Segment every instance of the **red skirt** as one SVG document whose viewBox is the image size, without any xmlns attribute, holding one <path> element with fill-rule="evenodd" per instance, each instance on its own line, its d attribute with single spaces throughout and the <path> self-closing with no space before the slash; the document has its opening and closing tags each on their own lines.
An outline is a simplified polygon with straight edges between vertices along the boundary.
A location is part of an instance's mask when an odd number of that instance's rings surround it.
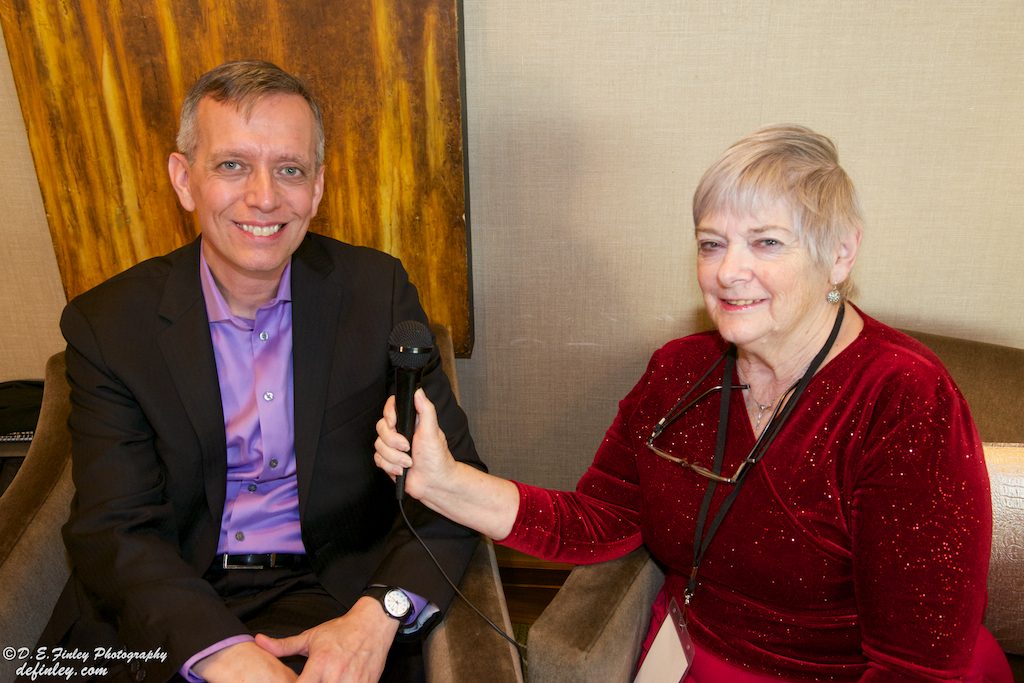
<svg viewBox="0 0 1024 683">
<path fill-rule="evenodd" d="M 1007 659 L 995 639 L 985 628 L 981 626 L 968 673 L 962 680 L 963 683 L 1015 683 Z M 694 658 L 687 675 L 682 683 L 778 683 L 780 679 L 776 677 L 768 677 L 736 667 L 718 659 L 696 644 Z M 652 619 L 650 628 L 642 647 L 640 662 L 644 659 L 668 611 L 668 602 L 663 591 L 658 595 L 652 608 Z"/>
</svg>

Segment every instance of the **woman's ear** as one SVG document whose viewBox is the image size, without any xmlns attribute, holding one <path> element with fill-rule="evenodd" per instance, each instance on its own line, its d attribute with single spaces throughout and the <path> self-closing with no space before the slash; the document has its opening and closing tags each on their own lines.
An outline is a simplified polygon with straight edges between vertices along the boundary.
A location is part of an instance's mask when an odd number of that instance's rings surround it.
<svg viewBox="0 0 1024 683">
<path fill-rule="evenodd" d="M 857 229 L 841 242 L 834 256 L 830 281 L 837 284 L 846 280 L 852 270 L 856 260 L 863 233 L 862 229 L 859 225 Z"/>
</svg>

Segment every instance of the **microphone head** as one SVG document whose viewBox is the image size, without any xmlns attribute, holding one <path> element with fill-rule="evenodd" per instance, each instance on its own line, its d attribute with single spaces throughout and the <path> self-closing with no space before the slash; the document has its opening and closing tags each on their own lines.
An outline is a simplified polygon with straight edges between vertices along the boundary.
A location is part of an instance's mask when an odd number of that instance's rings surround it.
<svg viewBox="0 0 1024 683">
<path fill-rule="evenodd" d="M 429 359 L 434 346 L 434 337 L 428 327 L 417 321 L 409 320 L 397 324 L 393 329 L 389 338 L 389 354 L 393 365 L 399 368 L 410 369 L 419 369 L 425 366 Z"/>
</svg>

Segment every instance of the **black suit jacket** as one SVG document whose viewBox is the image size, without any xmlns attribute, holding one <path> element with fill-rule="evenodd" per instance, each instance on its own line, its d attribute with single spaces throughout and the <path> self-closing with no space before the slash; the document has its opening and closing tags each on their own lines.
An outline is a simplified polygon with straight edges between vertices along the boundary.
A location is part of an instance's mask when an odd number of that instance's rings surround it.
<svg viewBox="0 0 1024 683">
<path fill-rule="evenodd" d="M 200 239 L 166 256 L 146 261 L 74 299 L 65 309 L 60 326 L 68 342 L 67 365 L 72 401 L 73 477 L 77 490 L 63 538 L 76 568 L 46 632 L 60 636 L 79 621 L 78 632 L 92 619 L 113 624 L 122 647 L 141 652 L 159 647 L 169 654 L 166 662 L 149 662 L 149 675 L 165 681 L 193 654 L 226 637 L 247 631 L 202 576 L 216 554 L 226 487 L 226 440 L 215 360 L 199 275 Z M 394 382 L 387 341 L 394 324 L 406 320 L 427 321 L 415 291 L 399 261 L 382 253 L 309 234 L 292 258 L 292 291 L 295 447 L 302 540 L 319 581 L 340 603 L 351 606 L 368 584 L 398 585 L 446 607 L 453 592 L 400 522 L 392 481 L 373 464 L 375 427 Z M 476 535 L 407 500 L 413 521 L 454 580 L 461 576 L 477 542 Z M 436 352 L 424 371 L 423 386 L 437 406 L 442 427 L 455 457 L 481 467 L 462 411 L 456 403 Z M 90 646 L 88 633 L 71 638 Z"/>
</svg>

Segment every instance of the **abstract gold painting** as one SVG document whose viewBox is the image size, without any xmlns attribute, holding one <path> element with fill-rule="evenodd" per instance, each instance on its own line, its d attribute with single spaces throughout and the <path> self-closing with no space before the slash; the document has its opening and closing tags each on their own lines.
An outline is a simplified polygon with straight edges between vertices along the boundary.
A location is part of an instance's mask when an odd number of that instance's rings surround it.
<svg viewBox="0 0 1024 683">
<path fill-rule="evenodd" d="M 450 327 L 459 356 L 472 351 L 472 308 L 468 251 L 457 0 L 109 0 L 0 0 L 0 15 L 64 287 L 70 298 L 140 261 L 187 244 L 199 234 L 192 216 L 180 208 L 166 175 L 167 157 L 174 149 L 178 110 L 187 90 L 202 73 L 228 59 L 265 59 L 307 80 L 322 103 L 327 140 L 325 194 L 311 230 L 349 242 L 381 249 L 402 259 L 432 321 Z"/>
</svg>

